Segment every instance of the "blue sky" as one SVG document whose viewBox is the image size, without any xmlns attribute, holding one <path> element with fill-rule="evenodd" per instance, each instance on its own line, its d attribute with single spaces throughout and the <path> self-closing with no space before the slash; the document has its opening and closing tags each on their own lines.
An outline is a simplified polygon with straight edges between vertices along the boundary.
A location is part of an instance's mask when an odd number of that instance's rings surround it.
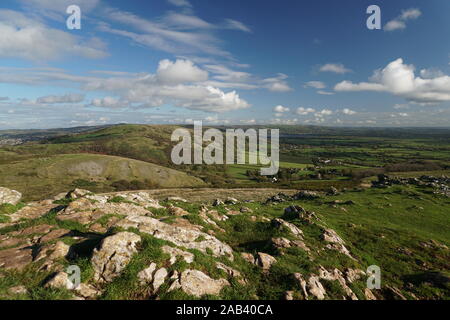
<svg viewBox="0 0 450 320">
<path fill-rule="evenodd" d="M 448 126 L 450 122 L 450 45 L 450 2 L 438 0 L 420 1 L 409 0 L 387 1 L 344 0 L 340 1 L 260 0 L 233 1 L 177 0 L 126 1 L 116 0 L 2 0 L 0 7 L 0 129 L 64 127 L 124 122 L 133 123 L 190 123 L 196 119 L 212 125 L 227 124 L 298 124 L 340 126 Z M 82 10 L 82 30 L 68 30 L 66 26 L 66 7 L 77 4 Z M 366 27 L 367 7 L 374 4 L 380 6 L 382 30 L 370 30 Z"/>
</svg>

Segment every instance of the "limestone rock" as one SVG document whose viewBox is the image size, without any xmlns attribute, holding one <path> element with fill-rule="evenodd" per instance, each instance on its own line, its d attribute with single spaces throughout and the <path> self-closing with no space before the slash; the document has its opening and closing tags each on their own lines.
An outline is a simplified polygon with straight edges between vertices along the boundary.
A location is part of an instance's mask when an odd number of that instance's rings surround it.
<svg viewBox="0 0 450 320">
<path fill-rule="evenodd" d="M 243 252 L 242 254 L 241 252 L 241 257 L 248 262 L 252 264 L 253 264 L 257 263 L 255 262 L 255 258 L 252 254 Z"/>
<path fill-rule="evenodd" d="M 364 293 L 365 296 L 367 300 L 377 300 L 376 296 L 375 296 L 369 288 L 365 288 Z"/>
<path fill-rule="evenodd" d="M 99 249 L 95 249 L 91 261 L 95 270 L 94 278 L 96 281 L 103 282 L 108 282 L 114 279 L 126 266 L 130 261 L 132 257 L 137 251 L 136 244 L 141 241 L 141 237 L 133 233 L 127 232 L 121 232 L 105 238 L 102 242 Z"/>
<path fill-rule="evenodd" d="M 8 294 L 13 295 L 27 294 L 28 292 L 27 288 L 24 286 L 20 285 L 18 286 L 12 287 L 8 289 Z"/>
<path fill-rule="evenodd" d="M 307 282 L 300 273 L 296 273 L 295 272 L 294 277 L 298 282 L 302 289 L 305 299 L 308 299 L 309 295 L 314 295 L 317 299 L 322 300 L 325 298 L 326 292 L 323 286 L 320 282 L 320 278 L 316 275 L 312 274 L 308 279 Z"/>
<path fill-rule="evenodd" d="M 358 298 L 348 286 L 345 279 L 344 278 L 342 272 L 335 268 L 331 272 L 320 266 L 319 271 L 319 277 L 326 280 L 331 281 L 338 281 L 340 285 L 346 294 L 346 296 L 353 300 L 358 300 Z"/>
<path fill-rule="evenodd" d="M 196 297 L 200 297 L 207 294 L 210 295 L 219 295 L 223 287 L 230 285 L 228 281 L 224 279 L 215 280 L 211 278 L 207 275 L 200 271 L 196 270 L 191 270 L 189 269 L 182 272 L 178 280 L 173 283 L 169 289 L 171 291 L 176 289 L 180 289 L 188 294 Z"/>
<path fill-rule="evenodd" d="M 150 234 L 159 239 L 162 239 L 171 242 L 180 247 L 184 247 L 190 249 L 197 249 L 203 252 L 208 251 L 205 249 L 209 248 L 214 256 L 228 256 L 231 261 L 233 259 L 232 248 L 228 245 L 220 241 L 216 238 L 208 234 L 199 231 L 171 225 L 150 217 L 138 216 L 129 216 L 116 224 L 117 226 L 125 228 L 137 228 L 141 232 Z"/>
<path fill-rule="evenodd" d="M 187 203 L 188 201 L 183 198 L 174 196 L 172 196 L 167 198 L 166 197 L 166 201 L 170 201 L 179 202 Z"/>
<path fill-rule="evenodd" d="M 0 205 L 8 203 L 14 205 L 18 204 L 21 198 L 22 198 L 22 194 L 20 192 L 6 188 L 2 187 L 0 187 Z"/>
<path fill-rule="evenodd" d="M 100 291 L 96 289 L 92 286 L 84 283 L 80 283 L 80 285 L 75 289 L 77 294 L 78 295 L 84 298 L 94 298 L 100 295 Z"/>
<path fill-rule="evenodd" d="M 0 268 L 8 270 L 9 269 L 14 269 L 21 270 L 30 263 L 32 262 L 33 257 L 32 252 L 32 248 L 26 245 L 16 248 L 8 249 L 0 251 Z"/>
<path fill-rule="evenodd" d="M 163 252 L 168 254 L 171 256 L 170 260 L 170 264 L 172 265 L 176 262 L 177 258 L 177 257 L 181 257 L 185 262 L 191 264 L 194 260 L 194 254 L 191 253 L 180 249 L 168 246 L 163 246 L 162 249 Z"/>
<path fill-rule="evenodd" d="M 43 286 L 46 288 L 64 288 L 70 290 L 74 289 L 74 285 L 69 278 L 67 273 L 63 272 L 58 272 Z"/>
<path fill-rule="evenodd" d="M 167 269 L 163 268 L 157 270 L 154 275 L 153 278 L 153 288 L 154 292 L 157 292 L 162 284 L 164 283 L 168 273 Z"/>
<path fill-rule="evenodd" d="M 272 256 L 265 253 L 259 252 L 258 251 L 256 258 L 256 264 L 261 267 L 264 271 L 268 271 L 273 263 L 277 262 L 277 260 L 273 257 Z"/>
<path fill-rule="evenodd" d="M 149 267 L 139 272 L 137 276 L 139 280 L 139 281 L 142 285 L 150 283 L 153 281 L 153 274 L 156 269 L 157 266 L 156 263 L 151 263 Z"/>
<path fill-rule="evenodd" d="M 296 226 L 295 225 L 284 220 L 279 218 L 276 218 L 271 221 L 272 226 L 273 226 L 276 228 L 281 229 L 284 227 L 288 229 L 292 234 L 300 238 L 301 238 L 303 234 L 302 230 L 301 230 Z"/>
<path fill-rule="evenodd" d="M 67 193 L 66 198 L 71 199 L 76 199 L 81 198 L 89 194 L 91 194 L 91 191 L 77 188 Z"/>
<path fill-rule="evenodd" d="M 173 206 L 169 206 L 168 209 L 169 214 L 176 216 L 180 216 L 189 215 L 189 212 L 188 212 L 181 208 Z"/>
</svg>

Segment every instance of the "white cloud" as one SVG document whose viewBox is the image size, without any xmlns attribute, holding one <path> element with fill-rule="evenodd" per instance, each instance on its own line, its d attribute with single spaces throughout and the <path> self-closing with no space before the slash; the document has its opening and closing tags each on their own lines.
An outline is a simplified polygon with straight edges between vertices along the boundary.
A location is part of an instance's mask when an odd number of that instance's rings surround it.
<svg viewBox="0 0 450 320">
<path fill-rule="evenodd" d="M 269 78 L 262 80 L 263 86 L 269 90 L 269 91 L 276 92 L 288 92 L 293 90 L 287 83 L 285 80 L 289 77 L 288 76 L 282 73 L 278 73 L 277 77 Z"/>
<path fill-rule="evenodd" d="M 211 24 L 200 18 L 193 15 L 184 14 L 180 13 L 171 12 L 165 16 L 163 21 L 169 26 L 184 29 L 210 29 L 215 27 Z"/>
<path fill-rule="evenodd" d="M 421 16 L 422 14 L 420 10 L 419 9 L 411 8 L 412 9 L 403 10 L 401 14 L 396 18 L 386 23 L 387 24 L 383 27 L 385 31 L 389 31 L 402 30 L 406 28 L 406 22 L 409 20 L 414 20 Z"/>
<path fill-rule="evenodd" d="M 319 112 L 315 113 L 315 116 L 318 117 L 329 116 L 333 114 L 333 111 L 328 109 L 324 109 Z"/>
<path fill-rule="evenodd" d="M 330 72 L 339 74 L 343 74 L 348 73 L 353 71 L 349 69 L 344 66 L 343 64 L 339 63 L 329 63 L 320 67 L 319 71 L 324 72 Z"/>
<path fill-rule="evenodd" d="M 73 55 L 88 58 L 102 58 L 107 56 L 104 43 L 98 39 L 85 39 L 73 36 L 69 33 L 48 27 L 40 21 L 30 18 L 19 12 L 10 10 L 0 10 L 0 33 L 2 36 L 2 41 L 0 41 L 0 57 L 11 58 L 21 58 L 34 61 L 45 61 L 57 59 L 67 55 Z"/>
<path fill-rule="evenodd" d="M 225 22 L 225 28 L 230 29 L 237 30 L 249 33 L 253 32 L 252 31 L 250 28 L 243 23 L 239 21 L 231 19 L 226 19 Z"/>
<path fill-rule="evenodd" d="M 335 91 L 368 91 L 387 92 L 404 98 L 410 101 L 423 104 L 429 104 L 450 101 L 450 77 L 446 75 L 428 79 L 420 77 L 416 77 L 414 73 L 415 67 L 411 65 L 407 65 L 403 63 L 403 59 L 400 58 L 387 65 L 384 69 L 375 71 L 373 77 L 371 78 L 372 82 L 353 83 L 349 81 L 343 81 L 335 86 Z"/>
<path fill-rule="evenodd" d="M 122 108 L 126 106 L 127 106 L 127 102 L 121 101 L 121 99 L 107 96 L 108 97 L 101 98 L 97 98 L 92 100 L 91 105 L 95 107 L 108 108 Z"/>
<path fill-rule="evenodd" d="M 296 111 L 297 114 L 300 115 L 308 115 L 308 114 L 316 112 L 316 110 L 312 108 L 309 108 L 299 107 Z"/>
<path fill-rule="evenodd" d="M 355 115 L 356 113 L 356 112 L 348 108 L 344 108 L 342 111 L 343 114 L 348 115 Z"/>
<path fill-rule="evenodd" d="M 79 103 L 83 101 L 85 97 L 85 95 L 81 94 L 66 94 L 64 95 L 52 95 L 41 97 L 40 97 L 35 101 L 40 104 L 51 104 L 70 103 Z"/>
<path fill-rule="evenodd" d="M 310 82 L 306 82 L 304 86 L 305 88 L 309 88 L 307 87 L 318 89 L 322 89 L 326 88 L 326 86 L 323 82 L 319 81 L 308 81 Z"/>
<path fill-rule="evenodd" d="M 159 66 L 157 72 L 157 77 L 162 83 L 175 84 L 187 83 L 196 82 L 206 81 L 208 78 L 208 72 L 202 70 L 196 66 L 191 61 L 187 60 L 181 60 L 177 59 L 174 63 L 166 58 L 165 60 L 160 61 Z"/>
<path fill-rule="evenodd" d="M 282 106 L 283 105 L 279 105 L 274 108 L 274 112 L 281 113 L 289 112 L 290 110 L 290 108 Z"/>
<path fill-rule="evenodd" d="M 324 95 L 334 95 L 334 93 L 332 92 L 322 90 L 318 90 L 317 93 L 317 94 Z"/>
</svg>

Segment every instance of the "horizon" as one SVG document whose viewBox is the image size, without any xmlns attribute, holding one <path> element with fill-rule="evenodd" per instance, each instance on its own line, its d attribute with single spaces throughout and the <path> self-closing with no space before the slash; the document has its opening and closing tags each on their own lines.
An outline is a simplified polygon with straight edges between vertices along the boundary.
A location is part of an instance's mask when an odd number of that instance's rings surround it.
<svg viewBox="0 0 450 320">
<path fill-rule="evenodd" d="M 405 127 L 442 128 L 450 124 L 450 45 L 445 41 L 450 25 L 445 13 L 450 11 L 450 4 L 435 0 L 424 2 L 417 0 L 377 1 L 380 11 L 380 30 L 370 30 L 367 25 L 372 15 L 368 9 L 372 2 L 351 0 L 337 3 L 322 0 L 314 2 L 286 0 L 282 3 L 247 1 L 241 4 L 220 0 L 214 2 L 162 0 L 123 3 L 115 0 L 61 0 L 51 3 L 45 0 L 4 0 L 0 9 L 0 34 L 6 41 L 0 42 L 0 130 L 62 128 L 119 123 L 162 124 L 187 124 L 201 120 L 207 125 L 309 125 L 333 127 L 351 127 L 396 128 Z M 66 11 L 70 5 L 77 5 L 81 11 L 80 30 L 67 28 L 73 19 Z"/>
</svg>

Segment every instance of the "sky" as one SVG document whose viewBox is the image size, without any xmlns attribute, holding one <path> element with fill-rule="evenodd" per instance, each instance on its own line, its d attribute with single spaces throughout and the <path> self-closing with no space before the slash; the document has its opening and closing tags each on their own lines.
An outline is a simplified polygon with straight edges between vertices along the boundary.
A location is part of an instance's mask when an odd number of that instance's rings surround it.
<svg viewBox="0 0 450 320">
<path fill-rule="evenodd" d="M 127 0 L 2 0 L 0 4 L 0 129 L 39 129 L 122 123 L 165 124 L 189 124 L 199 119 L 209 125 L 286 124 L 371 127 L 450 127 L 450 1 L 436 0 L 421 1 L 417 0 L 343 0 L 339 1 L 319 0 Z M 69 29 L 66 23 L 70 15 L 66 11 L 70 5 L 78 5 L 81 11 L 81 29 Z M 381 29 L 369 29 L 366 22 L 371 15 L 366 9 L 377 4 L 381 13 Z"/>
</svg>

